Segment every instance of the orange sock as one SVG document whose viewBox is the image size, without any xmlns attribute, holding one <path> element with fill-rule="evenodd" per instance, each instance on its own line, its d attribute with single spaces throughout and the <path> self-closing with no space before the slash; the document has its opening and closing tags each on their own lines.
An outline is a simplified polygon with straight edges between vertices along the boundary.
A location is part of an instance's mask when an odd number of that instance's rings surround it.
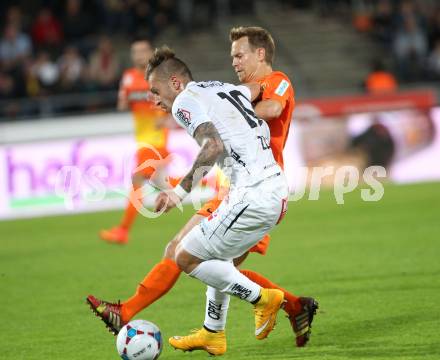
<svg viewBox="0 0 440 360">
<path fill-rule="evenodd" d="M 285 300 L 288 302 L 284 305 L 284 309 L 288 314 L 295 313 L 301 310 L 301 306 L 299 298 L 277 285 L 271 282 L 271 281 L 260 274 L 250 270 L 240 270 L 241 273 L 259 285 L 264 288 L 277 289 L 283 291 Z"/>
<path fill-rule="evenodd" d="M 141 199 L 136 199 L 137 196 L 135 191 L 141 187 L 138 187 L 134 186 L 130 193 L 129 197 L 129 201 L 125 210 L 120 226 L 128 230 L 131 228 L 138 213 L 137 209 L 136 208 L 133 204 L 137 203 Z"/>
<path fill-rule="evenodd" d="M 165 258 L 151 269 L 151 270 L 139 285 L 134 295 L 122 304 L 122 319 L 127 322 L 139 312 L 167 293 L 174 285 L 180 275 L 181 271 L 175 262 L 171 259 Z"/>
</svg>

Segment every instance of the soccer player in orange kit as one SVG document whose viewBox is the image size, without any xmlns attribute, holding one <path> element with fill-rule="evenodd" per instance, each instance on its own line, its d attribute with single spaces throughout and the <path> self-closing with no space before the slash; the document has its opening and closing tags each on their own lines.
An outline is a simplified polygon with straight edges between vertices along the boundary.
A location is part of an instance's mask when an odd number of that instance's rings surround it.
<svg viewBox="0 0 440 360">
<path fill-rule="evenodd" d="M 164 126 L 167 114 L 155 105 L 153 96 L 149 90 L 149 86 L 144 77 L 145 68 L 153 52 L 151 44 L 148 40 L 140 39 L 133 42 L 131 46 L 131 58 L 134 66 L 124 71 L 119 90 L 117 108 L 121 111 L 130 109 L 133 115 L 134 120 L 135 136 L 137 144 L 136 161 L 136 168 L 132 177 L 132 189 L 129 196 L 129 200 L 120 224 L 108 230 L 102 230 L 99 235 L 104 240 L 111 243 L 126 244 L 129 239 L 129 232 L 138 213 L 137 207 L 142 206 L 141 188 L 146 180 L 152 181 L 155 185 L 162 186 L 160 173 L 164 171 L 168 154 L 166 147 L 168 131 Z M 154 160 L 154 167 L 148 166 Z"/>
<path fill-rule="evenodd" d="M 234 69 L 241 83 L 259 82 L 263 92 L 254 104 L 255 114 L 268 122 L 271 133 L 270 145 L 276 161 L 283 167 L 283 157 L 282 152 L 287 138 L 294 105 L 294 91 L 288 78 L 284 73 L 271 70 L 275 48 L 272 36 L 265 30 L 258 27 L 238 27 L 230 31 L 232 63 Z M 154 267 L 139 285 L 134 295 L 125 302 L 116 304 L 100 300 L 90 295 L 87 300 L 92 309 L 105 323 L 110 330 L 115 333 L 136 314 L 167 293 L 173 286 L 180 274 L 180 270 L 174 260 L 175 251 L 182 238 L 205 217 L 210 216 L 221 203 L 221 198 L 216 198 L 206 203 L 188 222 L 167 246 L 163 260 Z M 176 348 L 187 350 L 203 349 L 214 355 L 223 354 L 226 350 L 226 341 L 224 330 L 226 319 L 226 311 L 219 313 L 218 308 L 227 309 L 227 300 L 210 298 L 208 293 L 207 311 L 204 327 L 190 336 L 170 338 L 170 343 Z M 318 306 L 317 302 L 312 298 L 298 297 L 281 288 L 258 273 L 248 270 L 240 270 L 243 274 L 264 288 L 277 288 L 283 291 L 286 302 L 284 307 L 295 333 L 297 347 L 304 346 L 309 340 L 313 318 Z M 269 236 L 265 236 L 260 243 L 249 251 L 265 254 L 269 241 Z M 210 328 L 209 314 L 213 314 L 213 308 L 215 313 L 216 328 Z M 246 253 L 243 257 L 233 262 L 238 265 L 246 258 Z"/>
</svg>

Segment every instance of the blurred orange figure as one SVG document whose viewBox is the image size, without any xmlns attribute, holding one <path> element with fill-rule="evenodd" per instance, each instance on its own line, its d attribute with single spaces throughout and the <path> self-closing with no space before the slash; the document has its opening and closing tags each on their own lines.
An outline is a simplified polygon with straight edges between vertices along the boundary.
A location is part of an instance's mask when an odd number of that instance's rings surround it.
<svg viewBox="0 0 440 360">
<path fill-rule="evenodd" d="M 372 71 L 367 77 L 365 81 L 365 87 L 368 93 L 374 94 L 387 93 L 396 91 L 398 87 L 397 81 L 393 74 L 387 71 L 386 70 L 384 64 L 379 60 L 374 60 L 372 67 Z"/>
<path fill-rule="evenodd" d="M 141 39 L 133 42 L 131 46 L 131 58 L 134 66 L 124 72 L 119 89 L 117 109 L 121 111 L 131 109 L 134 119 L 135 138 L 137 143 L 136 168 L 132 177 L 133 187 L 129 196 L 129 200 L 120 224 L 108 230 L 102 230 L 99 235 L 103 240 L 113 243 L 124 244 L 128 242 L 130 229 L 138 213 L 137 207 L 142 205 L 141 188 L 146 180 L 150 180 L 155 184 L 161 187 L 161 173 L 165 166 L 165 160 L 168 155 L 166 147 L 167 143 L 168 131 L 164 126 L 167 114 L 156 106 L 148 84 L 144 77 L 145 68 L 153 52 L 152 46 L 148 40 Z M 150 166 L 154 160 L 154 168 Z"/>
</svg>

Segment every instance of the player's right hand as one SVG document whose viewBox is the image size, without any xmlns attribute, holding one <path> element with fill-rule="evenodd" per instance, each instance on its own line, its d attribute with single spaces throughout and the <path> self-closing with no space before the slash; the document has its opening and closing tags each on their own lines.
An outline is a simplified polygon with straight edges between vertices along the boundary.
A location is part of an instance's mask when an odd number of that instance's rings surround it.
<svg viewBox="0 0 440 360">
<path fill-rule="evenodd" d="M 155 204 L 155 212 L 167 212 L 173 208 L 177 206 L 177 207 L 181 208 L 181 199 L 176 195 L 174 191 L 170 190 L 168 191 L 164 191 L 159 194 L 156 199 Z"/>
</svg>

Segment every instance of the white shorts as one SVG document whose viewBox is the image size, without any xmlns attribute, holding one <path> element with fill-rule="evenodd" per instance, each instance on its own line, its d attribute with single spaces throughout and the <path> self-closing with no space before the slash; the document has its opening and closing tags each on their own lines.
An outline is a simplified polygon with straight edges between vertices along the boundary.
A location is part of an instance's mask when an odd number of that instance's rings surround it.
<svg viewBox="0 0 440 360">
<path fill-rule="evenodd" d="M 182 240 L 181 245 L 186 251 L 203 260 L 216 259 L 231 260 L 240 256 L 246 252 L 259 241 L 275 226 L 286 210 L 288 193 L 288 186 L 283 173 L 277 176 L 266 180 L 252 187 L 231 189 L 228 196 L 224 199 L 218 208 L 208 218 L 204 218 L 199 225 L 195 226 Z"/>
</svg>

